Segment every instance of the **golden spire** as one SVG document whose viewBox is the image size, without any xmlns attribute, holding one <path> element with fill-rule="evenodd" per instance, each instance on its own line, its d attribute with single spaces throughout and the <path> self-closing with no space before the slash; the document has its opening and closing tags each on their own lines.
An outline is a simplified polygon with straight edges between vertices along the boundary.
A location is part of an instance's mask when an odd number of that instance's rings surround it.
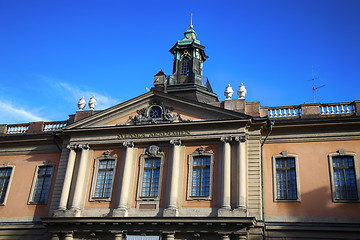
<svg viewBox="0 0 360 240">
<path fill-rule="evenodd" d="M 192 21 L 192 17 L 193 13 L 191 13 L 191 19 L 189 29 L 193 29 Z"/>
</svg>

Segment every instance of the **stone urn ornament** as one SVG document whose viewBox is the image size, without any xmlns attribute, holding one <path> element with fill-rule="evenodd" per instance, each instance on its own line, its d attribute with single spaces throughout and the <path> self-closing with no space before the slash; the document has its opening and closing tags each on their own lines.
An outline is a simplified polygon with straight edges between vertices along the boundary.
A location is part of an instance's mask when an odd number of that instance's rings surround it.
<svg viewBox="0 0 360 240">
<path fill-rule="evenodd" d="M 94 96 L 93 95 L 90 99 L 89 103 L 88 103 L 90 110 L 94 110 L 94 109 L 97 104 L 97 102 Z"/>
<path fill-rule="evenodd" d="M 237 93 L 239 97 L 239 99 L 245 99 L 245 95 L 247 94 L 247 91 L 244 85 L 243 84 L 242 82 L 241 85 L 240 85 L 238 90 Z"/>
<path fill-rule="evenodd" d="M 234 92 L 231 86 L 230 85 L 229 83 L 224 92 L 224 94 L 226 98 L 226 100 L 231 100 L 232 97 Z"/>
<path fill-rule="evenodd" d="M 84 95 L 79 101 L 78 103 L 78 107 L 80 111 L 82 111 L 86 105 L 86 100 L 84 99 Z"/>
</svg>

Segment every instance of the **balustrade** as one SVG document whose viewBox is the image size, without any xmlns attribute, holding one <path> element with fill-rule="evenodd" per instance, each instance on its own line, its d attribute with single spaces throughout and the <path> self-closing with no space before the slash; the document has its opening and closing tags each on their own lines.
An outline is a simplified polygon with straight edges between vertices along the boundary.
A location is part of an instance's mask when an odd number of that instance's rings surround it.
<svg viewBox="0 0 360 240">
<path fill-rule="evenodd" d="M 321 104 L 319 107 L 319 109 L 320 115 L 324 116 L 329 115 L 333 115 L 350 114 L 354 114 L 356 110 L 355 111 L 355 107 L 354 103 L 337 103 L 333 104 Z"/>
<path fill-rule="evenodd" d="M 54 131 L 58 129 L 61 129 L 67 125 L 67 121 L 61 121 L 57 122 L 46 122 L 44 125 L 43 131 L 46 132 Z"/>
<path fill-rule="evenodd" d="M 268 110 L 268 116 L 271 118 L 293 118 L 300 117 L 301 115 L 301 110 L 300 106 L 286 106 L 282 107 L 270 107 Z"/>
<path fill-rule="evenodd" d="M 28 131 L 30 124 L 20 124 L 16 125 L 9 125 L 8 124 L 6 133 L 9 134 L 19 134 L 26 133 Z"/>
</svg>

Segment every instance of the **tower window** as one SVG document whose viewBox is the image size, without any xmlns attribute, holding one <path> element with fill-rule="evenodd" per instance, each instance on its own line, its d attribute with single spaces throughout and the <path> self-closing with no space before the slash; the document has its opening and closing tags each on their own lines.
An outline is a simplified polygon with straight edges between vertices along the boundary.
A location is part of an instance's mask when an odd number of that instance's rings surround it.
<svg viewBox="0 0 360 240">
<path fill-rule="evenodd" d="M 188 76 L 189 72 L 189 58 L 186 57 L 185 56 L 181 62 L 181 75 L 184 76 Z"/>
</svg>

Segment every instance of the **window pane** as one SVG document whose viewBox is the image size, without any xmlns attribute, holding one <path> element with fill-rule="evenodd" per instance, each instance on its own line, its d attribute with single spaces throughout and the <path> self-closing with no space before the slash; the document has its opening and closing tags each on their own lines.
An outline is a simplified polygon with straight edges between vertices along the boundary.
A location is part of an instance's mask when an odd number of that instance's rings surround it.
<svg viewBox="0 0 360 240">
<path fill-rule="evenodd" d="M 296 179 L 295 158 L 277 158 L 275 163 L 276 167 L 276 181 L 277 185 L 276 188 L 277 194 L 276 192 L 277 199 L 282 200 L 296 200 L 297 198 L 297 184 Z"/>
<path fill-rule="evenodd" d="M 211 161 L 209 156 L 195 156 L 197 157 L 193 157 L 193 166 L 192 179 L 192 183 L 191 196 L 200 196 L 204 197 L 209 196 L 210 190 L 210 165 Z"/>
<path fill-rule="evenodd" d="M 355 170 L 353 157 L 349 156 L 338 156 L 332 158 L 333 162 L 334 183 L 335 191 L 335 199 L 342 200 L 357 200 L 358 198 Z"/>
<path fill-rule="evenodd" d="M 100 160 L 99 162 L 99 166 L 96 183 L 94 198 L 109 198 L 111 190 L 113 177 L 114 173 L 115 160 L 113 159 L 109 159 L 105 160 Z"/>
<path fill-rule="evenodd" d="M 12 170 L 12 168 L 1 168 L 0 171 L 0 202 L 1 204 L 4 203 L 5 198 L 9 182 Z"/>
<path fill-rule="evenodd" d="M 36 183 L 34 189 L 32 200 L 32 202 L 37 203 L 46 203 L 48 194 L 50 188 L 51 180 L 51 175 L 53 171 L 53 166 L 40 166 L 38 169 L 38 173 Z"/>
<path fill-rule="evenodd" d="M 144 170 L 142 182 L 141 196 L 144 197 L 157 197 L 158 195 L 158 190 L 160 178 L 160 174 L 161 158 L 146 158 L 144 162 Z"/>
</svg>

